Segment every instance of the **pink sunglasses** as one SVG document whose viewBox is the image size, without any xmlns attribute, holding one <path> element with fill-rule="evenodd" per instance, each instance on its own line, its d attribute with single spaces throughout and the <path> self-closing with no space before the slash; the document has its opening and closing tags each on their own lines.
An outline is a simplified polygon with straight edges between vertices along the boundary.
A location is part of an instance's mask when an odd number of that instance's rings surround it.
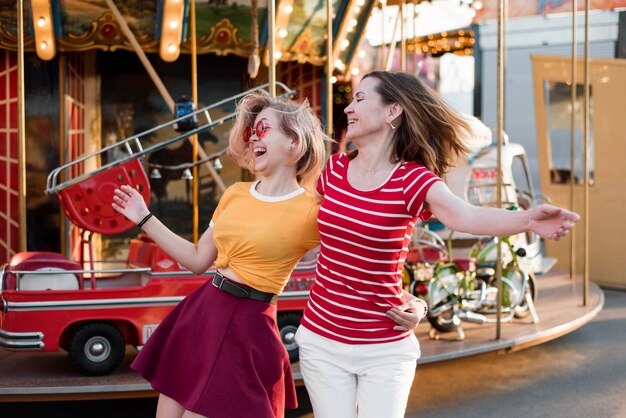
<svg viewBox="0 0 626 418">
<path fill-rule="evenodd" d="M 243 139 L 242 137 L 244 143 L 248 143 L 250 140 L 252 135 L 257 135 L 258 139 L 262 139 L 270 128 L 265 119 L 260 119 L 253 130 L 251 127 L 246 127 L 243 133 Z"/>
</svg>

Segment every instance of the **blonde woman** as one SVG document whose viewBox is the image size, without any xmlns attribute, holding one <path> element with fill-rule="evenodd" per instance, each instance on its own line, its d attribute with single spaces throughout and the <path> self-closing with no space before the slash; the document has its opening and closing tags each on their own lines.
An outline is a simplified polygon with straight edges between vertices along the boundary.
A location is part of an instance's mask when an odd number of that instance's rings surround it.
<svg viewBox="0 0 626 418">
<path fill-rule="evenodd" d="M 196 245 L 176 235 L 151 214 L 138 192 L 126 185 L 117 190 L 113 207 L 135 223 L 175 260 L 196 274 L 202 274 L 214 263 L 218 271 L 213 278 L 182 301 L 157 328 L 132 365 L 160 394 L 156 417 L 200 417 L 221 418 L 244 417 L 264 418 L 283 417 L 285 408 L 295 408 L 297 403 L 288 355 L 279 337 L 276 322 L 276 296 L 281 292 L 298 260 L 308 251 L 320 244 L 316 221 L 319 203 L 313 189 L 324 163 L 324 133 L 308 105 L 257 94 L 245 97 L 239 104 L 239 114 L 229 137 L 229 150 L 236 163 L 256 173 L 257 181 L 237 183 L 227 189 L 218 204 L 209 227 Z"/>
</svg>

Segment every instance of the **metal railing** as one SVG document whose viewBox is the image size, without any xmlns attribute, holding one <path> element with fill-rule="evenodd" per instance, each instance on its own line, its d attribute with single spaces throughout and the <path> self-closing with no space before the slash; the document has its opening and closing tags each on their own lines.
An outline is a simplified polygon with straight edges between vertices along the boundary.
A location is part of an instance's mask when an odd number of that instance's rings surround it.
<svg viewBox="0 0 626 418">
<path fill-rule="evenodd" d="M 94 152 L 80 156 L 74 160 L 55 169 L 50 173 L 47 179 L 47 186 L 45 193 L 49 195 L 60 191 L 74 184 L 78 183 L 112 167 L 116 166 L 158 150 L 197 134 L 235 118 L 239 114 L 236 110 L 222 116 L 215 118 L 210 114 L 220 108 L 229 105 L 236 109 L 238 101 L 248 94 L 259 93 L 270 95 L 268 90 L 269 82 L 260 86 L 219 101 L 208 106 L 127 138 Z M 142 139 L 159 131 L 170 128 L 175 124 L 194 117 L 206 119 L 196 128 L 148 147 L 143 146 Z M 125 156 L 114 161 L 109 162 L 91 171 L 73 176 L 70 169 L 87 160 L 101 155 L 115 149 L 124 151 Z M 294 95 L 295 91 L 288 88 L 285 84 L 277 82 L 276 86 L 284 92 L 276 97 L 289 97 Z M 62 172 L 65 176 L 65 181 L 59 182 Z"/>
</svg>

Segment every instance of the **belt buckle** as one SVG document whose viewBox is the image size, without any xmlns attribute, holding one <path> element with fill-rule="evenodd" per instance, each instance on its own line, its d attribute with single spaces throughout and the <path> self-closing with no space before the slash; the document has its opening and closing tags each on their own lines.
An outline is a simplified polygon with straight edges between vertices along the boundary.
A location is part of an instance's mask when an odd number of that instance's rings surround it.
<svg viewBox="0 0 626 418">
<path fill-rule="evenodd" d="M 224 276 L 218 272 L 216 272 L 212 281 L 212 284 L 217 288 L 222 291 L 222 287 L 225 281 L 226 281 Z M 215 283 L 216 279 L 218 280 L 218 284 Z"/>
<path fill-rule="evenodd" d="M 215 278 L 221 279 L 218 285 L 213 282 L 214 286 L 218 288 L 218 289 L 238 298 L 250 298 L 250 292 L 244 288 L 233 282 L 228 280 L 228 278 L 224 276 L 220 273 L 216 273 Z"/>
</svg>

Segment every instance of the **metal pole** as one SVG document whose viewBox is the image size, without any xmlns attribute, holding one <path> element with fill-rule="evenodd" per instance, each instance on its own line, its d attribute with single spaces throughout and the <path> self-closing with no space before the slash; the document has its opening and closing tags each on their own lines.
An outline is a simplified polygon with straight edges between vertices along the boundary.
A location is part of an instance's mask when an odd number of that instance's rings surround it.
<svg viewBox="0 0 626 418">
<path fill-rule="evenodd" d="M 502 174 L 501 169 L 502 153 L 504 113 L 504 29 L 504 22 L 505 0 L 498 0 L 498 38 L 497 45 L 498 49 L 497 58 L 497 169 L 497 185 L 496 196 L 498 207 L 501 207 L 502 193 Z M 496 341 L 501 338 L 502 278 L 502 243 L 499 238 L 497 241 L 496 276 L 497 295 L 496 307 Z"/>
<path fill-rule="evenodd" d="M 585 12 L 584 29 L 585 33 L 584 56 L 584 104 L 583 108 L 584 114 L 583 121 L 584 141 L 584 208 L 583 212 L 584 234 L 584 262 L 583 285 L 583 306 L 587 305 L 588 296 L 589 278 L 589 220 L 590 216 L 589 211 L 589 120 L 589 101 L 590 85 L 589 62 L 589 12 L 590 0 L 585 0 Z"/>
<path fill-rule="evenodd" d="M 192 93 L 192 100 L 194 104 L 194 108 L 198 110 L 198 91 L 197 68 L 197 45 L 196 22 L 196 0 L 190 0 L 190 15 L 191 49 L 191 71 Z M 193 190 L 193 240 L 196 245 L 198 241 L 199 213 L 198 203 L 199 198 L 198 194 L 199 184 L 198 174 L 199 170 L 198 166 L 194 164 L 192 172 L 193 174 L 192 186 Z M 198 150 L 198 135 L 196 134 L 191 137 L 193 150 L 192 155 L 192 160 L 195 164 L 197 160 Z"/>
<path fill-rule="evenodd" d="M 570 135 L 570 210 L 574 211 L 575 203 L 575 149 L 576 115 L 577 81 L 577 44 L 576 40 L 577 22 L 576 16 L 577 8 L 577 0 L 572 0 L 572 45 L 571 54 L 572 58 L 571 63 L 571 106 Z M 575 275 L 575 265 L 576 259 L 575 242 L 575 230 L 570 230 L 570 249 L 569 272 L 570 279 L 574 279 Z"/>
<path fill-rule="evenodd" d="M 332 6 L 332 0 L 327 0 L 326 15 L 327 13 L 327 32 L 326 47 L 327 51 L 326 64 L 326 132 L 328 136 L 332 136 L 333 132 L 333 90 L 331 80 L 334 68 L 333 55 L 332 18 L 333 9 Z M 331 143 L 326 143 L 326 150 L 327 156 L 330 156 L 331 148 Z"/>
<path fill-rule="evenodd" d="M 26 193 L 26 170 L 25 157 L 26 153 L 25 148 L 25 100 L 24 53 L 23 0 L 19 0 L 17 4 L 17 21 L 18 43 L 18 139 L 18 180 L 19 206 L 19 251 L 24 253 L 27 249 L 27 244 Z M 11 242 L 10 237 L 6 241 Z"/>
<path fill-rule="evenodd" d="M 393 61 L 397 40 L 397 36 L 400 15 L 397 13 L 392 33 L 392 38 L 389 46 L 387 50 L 387 55 L 385 61 L 386 63 L 384 69 L 388 71 L 392 69 Z"/>
<path fill-rule="evenodd" d="M 508 43 L 507 35 L 508 25 L 508 1 L 504 1 L 503 6 L 503 20 L 502 39 L 503 47 L 502 45 L 503 56 L 502 61 L 503 71 L 503 99 L 502 97 L 503 105 L 503 109 L 506 108 L 506 83 L 507 75 Z M 502 128 L 505 133 L 506 131 L 506 115 L 505 111 L 502 115 L 503 120 L 502 124 Z"/>
<path fill-rule="evenodd" d="M 274 97 L 276 96 L 276 69 L 275 46 L 275 0 L 268 0 L 268 40 L 269 60 L 268 77 L 269 87 L 268 87 L 270 95 Z"/>
<path fill-rule="evenodd" d="M 414 41 L 418 38 L 416 37 L 417 29 L 417 7 L 419 3 L 419 0 L 413 0 L 413 12 L 411 16 L 412 32 L 412 38 Z M 414 42 L 414 46 L 415 58 L 414 62 L 416 66 L 415 67 L 415 76 L 419 76 L 418 68 L 420 63 L 423 65 L 423 62 L 421 62 L 421 56 L 426 54 L 423 54 L 421 48 L 418 52 L 417 44 L 418 43 Z"/>
<path fill-rule="evenodd" d="M 406 7 L 405 0 L 401 0 L 399 8 L 400 20 L 400 26 L 401 36 L 400 41 L 401 45 L 400 58 L 400 66 L 402 72 L 406 72 L 406 50 L 407 44 L 406 46 L 405 25 L 405 9 Z"/>
<path fill-rule="evenodd" d="M 380 67 L 381 70 L 384 70 L 386 66 L 385 51 L 385 16 L 386 4 L 386 0 L 382 0 L 380 3 L 381 9 L 381 35 L 380 56 L 381 60 Z"/>
<path fill-rule="evenodd" d="M 380 43 L 380 69 L 384 70 L 387 65 L 387 46 L 385 43 L 387 40 L 387 0 L 381 0 L 380 5 L 380 31 L 382 35 Z"/>
</svg>

